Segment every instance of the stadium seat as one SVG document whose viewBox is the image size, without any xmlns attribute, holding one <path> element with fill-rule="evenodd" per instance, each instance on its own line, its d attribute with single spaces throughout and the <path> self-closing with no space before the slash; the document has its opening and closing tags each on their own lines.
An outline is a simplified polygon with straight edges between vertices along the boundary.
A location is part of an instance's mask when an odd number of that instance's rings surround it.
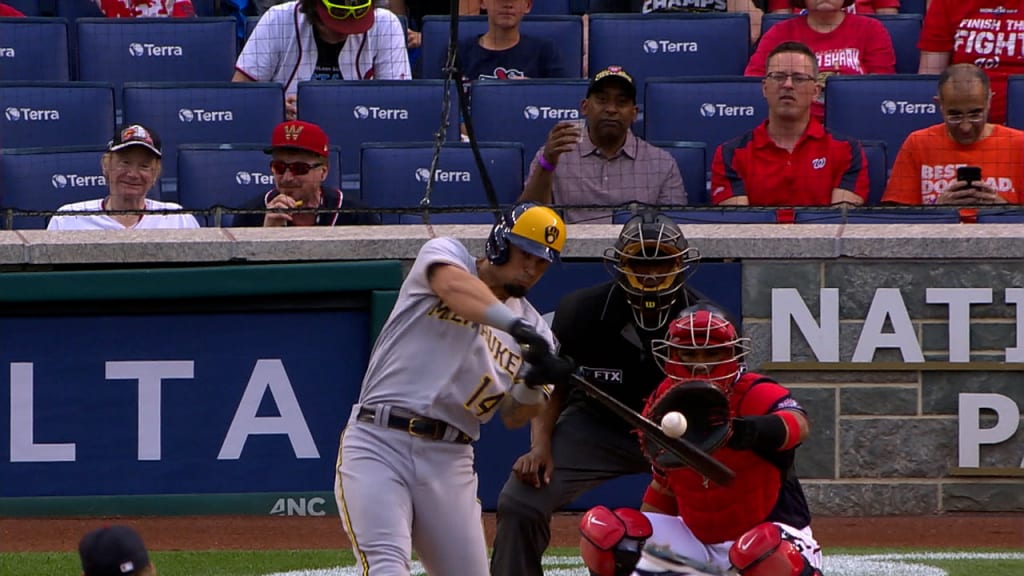
<svg viewBox="0 0 1024 576">
<path fill-rule="evenodd" d="M 936 93 L 937 75 L 873 75 L 869 76 L 833 76 L 828 78 L 826 85 L 826 127 L 838 133 L 862 140 L 881 140 L 886 143 L 888 164 L 890 169 L 900 147 L 908 135 L 913 131 L 942 122 L 941 114 L 933 98 Z"/>
<path fill-rule="evenodd" d="M 591 14 L 608 13 L 634 13 L 632 4 L 624 0 L 589 0 L 588 12 Z"/>
<path fill-rule="evenodd" d="M 41 6 L 40 0 L 6 0 L 4 3 L 18 10 L 27 17 L 39 17 L 44 15 Z"/>
<path fill-rule="evenodd" d="M 950 224 L 960 223 L 960 214 L 958 208 L 949 208 L 930 206 L 914 207 L 896 208 L 892 207 L 878 208 L 865 207 L 848 209 L 846 217 L 846 223 L 851 224 Z"/>
<path fill-rule="evenodd" d="M 577 76 L 582 75 L 583 43 L 583 27 L 581 17 L 577 16 L 527 15 L 522 22 L 520 28 L 522 33 L 552 40 L 557 48 L 563 60 Z M 423 78 L 436 79 L 444 77 L 443 68 L 449 43 L 450 27 L 450 16 L 427 16 L 423 19 L 422 30 L 422 46 Z M 475 38 L 487 31 L 487 21 L 485 16 L 462 16 L 459 21 L 459 39 Z M 555 2 L 555 0 L 543 0 L 543 2 Z"/>
<path fill-rule="evenodd" d="M 161 18 L 127 19 L 83 18 L 76 21 L 78 42 L 77 59 L 79 80 L 112 82 L 119 102 L 121 85 L 127 82 L 209 82 L 229 81 L 233 73 L 237 47 L 236 24 L 234 18 L 199 18 L 183 19 Z"/>
<path fill-rule="evenodd" d="M 0 102 L 4 109 L 4 117 L 0 123 L 0 147 L 11 148 L 49 147 L 87 145 L 105 145 L 112 138 L 115 124 L 115 116 L 112 85 L 103 83 L 65 82 L 0 82 Z"/>
<path fill-rule="evenodd" d="M 105 16 L 97 4 L 94 0 L 54 0 L 55 8 L 55 12 L 58 17 L 67 18 L 70 23 L 74 23 L 78 18 L 105 18 Z"/>
<path fill-rule="evenodd" d="M 70 81 L 68 26 L 68 20 L 53 18 L 0 18 L 0 79 L 7 81 Z"/>
<path fill-rule="evenodd" d="M 868 163 L 870 190 L 867 205 L 872 206 L 879 205 L 887 184 L 888 176 L 888 162 L 887 147 L 885 141 L 869 140 L 862 140 L 861 143 Z"/>
<path fill-rule="evenodd" d="M 707 146 L 702 142 L 654 142 L 649 143 L 670 153 L 676 161 L 681 173 L 687 195 L 687 204 L 693 206 L 709 205 L 706 164 Z"/>
<path fill-rule="evenodd" d="M 332 143 L 340 147 L 346 175 L 359 173 L 359 147 L 366 142 L 431 142 L 439 128 L 442 108 L 444 82 L 439 80 L 414 80 L 409 81 L 331 81 L 301 82 L 298 87 L 299 119 L 319 124 L 328 135 Z M 447 139 L 453 142 L 459 141 L 459 117 L 456 98 L 451 98 L 450 122 Z"/>
<path fill-rule="evenodd" d="M 590 17 L 589 34 L 589 70 L 592 74 L 612 65 L 622 66 L 633 78 L 638 88 L 638 103 L 643 101 L 644 79 L 657 76 L 703 76 L 742 75 L 748 59 L 750 47 L 749 18 L 746 13 L 729 13 L 725 14 L 595 14 Z"/>
<path fill-rule="evenodd" d="M 186 144 L 178 147 L 177 158 L 177 201 L 186 208 L 198 210 L 208 210 L 218 206 L 229 208 L 241 208 L 274 187 L 272 172 L 269 167 L 270 157 L 264 151 L 266 145 L 256 144 L 221 145 L 213 144 Z M 334 188 L 340 188 L 340 150 L 333 145 L 328 176 L 325 185 Z M 233 223 L 234 215 L 222 215 L 221 226 L 228 227 Z M 205 222 L 200 221 L 203 226 L 215 226 L 215 218 L 207 216 Z"/>
<path fill-rule="evenodd" d="M 781 13 L 767 13 L 762 16 L 760 31 L 761 36 L 775 25 L 783 21 L 797 16 L 797 14 Z"/>
<path fill-rule="evenodd" d="M 223 143 L 268 143 L 274 127 L 284 119 L 284 101 L 282 85 L 274 83 L 221 83 L 127 83 L 124 87 L 124 116 L 127 123 L 140 123 L 155 130 L 162 140 L 163 150 L 167 160 L 162 164 L 165 178 L 175 178 L 177 165 L 174 160 L 178 144 Z"/>
<path fill-rule="evenodd" d="M 532 8 L 529 14 L 534 16 L 541 15 L 569 15 L 573 14 L 571 0 L 540 0 L 533 3 Z"/>
<path fill-rule="evenodd" d="M 924 15 L 926 12 L 927 4 L 927 0 L 901 0 L 899 10 L 900 14 L 917 14 Z"/>
<path fill-rule="evenodd" d="M 977 223 L 994 223 L 1017 224 L 1024 223 L 1024 210 L 1019 207 L 1012 208 L 989 208 L 979 209 L 977 215 Z"/>
<path fill-rule="evenodd" d="M 429 143 L 412 144 L 368 144 L 363 146 L 361 155 L 362 171 L 361 185 L 363 203 L 375 208 L 410 209 L 410 214 L 399 217 L 394 214 L 383 214 L 383 223 L 407 222 L 412 223 L 420 222 L 422 217 L 420 203 L 425 194 L 434 146 Z M 489 210 L 490 204 L 483 187 L 469 144 L 455 143 L 443 146 L 430 199 L 432 208 L 467 207 Z M 517 143 L 480 143 L 480 152 L 500 205 L 505 206 L 513 204 L 523 189 L 523 147 Z M 431 214 L 431 223 L 494 224 L 494 212 L 478 211 L 474 212 Z"/>
<path fill-rule="evenodd" d="M 472 107 L 471 112 L 475 137 L 482 142 L 504 141 L 521 142 L 524 147 L 527 171 L 534 155 L 543 146 L 552 127 L 561 120 L 581 118 L 580 103 L 586 94 L 588 84 L 587 80 L 526 80 L 511 82 L 482 80 L 474 83 L 471 92 Z"/>
<path fill-rule="evenodd" d="M 683 141 L 704 142 L 707 147 L 705 169 L 709 169 L 716 149 L 723 142 L 741 135 L 755 127 L 767 118 L 767 104 L 763 96 L 760 78 L 733 76 L 735 77 L 655 78 L 648 80 L 645 101 L 645 138 L 649 141 Z"/>
<path fill-rule="evenodd" d="M 0 208 L 28 211 L 53 211 L 67 203 L 105 197 L 109 191 L 102 173 L 100 160 L 107 147 L 62 147 L 49 148 L 7 149 L 0 151 Z M 13 229 L 44 229 L 47 220 L 42 216 L 13 216 Z M 148 197 L 155 199 L 161 198 L 160 182 L 158 180 Z"/>
<path fill-rule="evenodd" d="M 1016 75 L 1009 78 L 1007 93 L 1007 126 L 1019 129 L 1024 129 L 1024 75 Z"/>
</svg>

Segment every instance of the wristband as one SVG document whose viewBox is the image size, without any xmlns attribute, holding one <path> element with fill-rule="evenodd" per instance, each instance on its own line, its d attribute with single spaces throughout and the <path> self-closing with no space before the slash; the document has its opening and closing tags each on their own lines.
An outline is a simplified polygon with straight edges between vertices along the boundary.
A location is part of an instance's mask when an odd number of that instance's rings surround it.
<svg viewBox="0 0 1024 576">
<path fill-rule="evenodd" d="M 483 323 L 508 333 L 519 318 L 513 311 L 504 304 L 500 302 L 495 302 L 485 310 L 483 318 Z"/>
<path fill-rule="evenodd" d="M 511 396 L 519 403 L 525 405 L 537 405 L 545 402 L 548 397 L 543 387 L 532 388 L 517 380 L 512 383 L 510 391 Z"/>
<path fill-rule="evenodd" d="M 542 152 L 538 157 L 537 161 L 540 167 L 545 171 L 549 172 L 553 172 L 557 167 L 553 164 L 552 164 L 547 160 Z"/>
</svg>

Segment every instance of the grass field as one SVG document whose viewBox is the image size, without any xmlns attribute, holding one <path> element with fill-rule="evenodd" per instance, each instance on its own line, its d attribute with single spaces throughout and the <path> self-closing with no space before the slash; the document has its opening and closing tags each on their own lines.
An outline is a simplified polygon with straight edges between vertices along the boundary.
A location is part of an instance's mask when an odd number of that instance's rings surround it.
<svg viewBox="0 0 1024 576">
<path fill-rule="evenodd" d="M 1016 576 L 1024 574 L 1024 552 L 834 549 L 825 552 L 825 576 Z M 152 557 L 162 576 L 358 576 L 351 551 L 245 551 L 153 552 Z M 77 555 L 72 553 L 0 553 L 0 576 L 80 575 Z M 587 576 L 573 549 L 554 549 L 546 560 L 546 576 Z M 416 564 L 413 574 L 422 574 Z"/>
</svg>

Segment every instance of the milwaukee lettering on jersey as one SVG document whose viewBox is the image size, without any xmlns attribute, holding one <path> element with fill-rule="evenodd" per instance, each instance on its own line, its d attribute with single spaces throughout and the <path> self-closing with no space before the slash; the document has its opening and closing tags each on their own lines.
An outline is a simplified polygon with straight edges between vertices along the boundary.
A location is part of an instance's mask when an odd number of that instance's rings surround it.
<svg viewBox="0 0 1024 576">
<path fill-rule="evenodd" d="M 439 319 L 466 326 L 472 324 L 471 322 L 454 313 L 447 305 L 440 301 L 437 304 L 427 311 L 427 317 L 435 317 Z"/>
<path fill-rule="evenodd" d="M 518 371 L 522 361 L 521 356 L 509 349 L 491 327 L 481 324 L 479 334 L 486 344 L 496 364 L 506 373 L 514 377 Z"/>
<path fill-rule="evenodd" d="M 843 69 L 845 73 L 849 74 L 852 70 L 857 74 L 866 74 L 861 63 L 860 52 L 858 48 L 845 48 L 841 49 L 826 50 L 817 53 L 817 58 L 819 69 L 824 70 L 837 69 Z"/>
</svg>

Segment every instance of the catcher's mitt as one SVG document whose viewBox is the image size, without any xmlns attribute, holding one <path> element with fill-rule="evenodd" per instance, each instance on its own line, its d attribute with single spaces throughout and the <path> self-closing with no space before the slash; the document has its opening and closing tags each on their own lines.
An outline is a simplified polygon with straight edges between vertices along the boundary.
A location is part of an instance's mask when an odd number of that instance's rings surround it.
<svg viewBox="0 0 1024 576">
<path fill-rule="evenodd" d="M 645 411 L 645 416 L 655 424 L 660 425 L 662 417 L 670 411 L 680 412 L 687 419 L 687 428 L 682 437 L 705 452 L 710 454 L 726 444 L 732 434 L 729 401 L 725 394 L 712 383 L 700 380 L 678 382 L 652 400 Z M 640 436 L 641 446 L 645 455 L 656 467 L 663 468 L 679 467 L 685 465 L 671 455 L 663 452 L 656 444 L 649 442 L 641 431 Z"/>
</svg>

